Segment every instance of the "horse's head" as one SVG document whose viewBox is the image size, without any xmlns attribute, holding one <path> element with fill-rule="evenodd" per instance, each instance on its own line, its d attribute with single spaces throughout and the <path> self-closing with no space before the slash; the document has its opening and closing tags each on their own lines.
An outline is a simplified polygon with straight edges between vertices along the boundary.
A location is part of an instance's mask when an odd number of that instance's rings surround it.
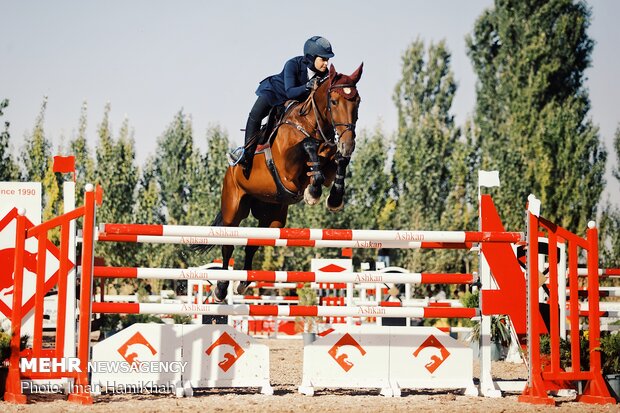
<svg viewBox="0 0 620 413">
<path fill-rule="evenodd" d="M 361 99 L 358 93 L 356 86 L 361 77 L 363 68 L 363 63 L 349 76 L 335 72 L 335 67 L 331 64 L 329 72 L 327 109 L 331 122 L 335 135 L 338 151 L 345 157 L 350 157 L 355 149 L 355 128 L 358 117 L 358 109 Z"/>
</svg>

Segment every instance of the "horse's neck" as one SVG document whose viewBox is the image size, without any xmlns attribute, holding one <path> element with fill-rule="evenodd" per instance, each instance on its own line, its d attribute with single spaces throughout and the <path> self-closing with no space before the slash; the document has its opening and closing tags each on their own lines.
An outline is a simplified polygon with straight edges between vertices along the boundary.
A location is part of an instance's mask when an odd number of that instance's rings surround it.
<svg viewBox="0 0 620 413">
<path fill-rule="evenodd" d="M 315 106 L 314 110 L 318 112 L 317 114 L 318 120 L 321 124 L 315 126 L 320 127 L 325 127 L 327 120 L 327 112 L 328 86 L 328 82 L 324 82 L 315 92 L 313 98 L 314 98 Z"/>
<path fill-rule="evenodd" d="M 318 129 L 324 130 L 327 123 L 327 84 L 323 84 L 309 96 L 307 100 L 298 106 L 290 115 L 290 121 L 303 127 L 310 135 L 314 136 L 320 133 Z"/>
<path fill-rule="evenodd" d="M 294 125 L 302 127 L 309 135 L 320 138 L 318 128 L 321 127 L 325 131 L 326 126 L 327 100 L 327 81 L 319 87 L 304 103 L 300 104 L 287 114 L 284 121 L 288 121 Z M 272 151 L 276 157 L 281 157 L 282 160 L 289 165 L 289 169 L 294 169 L 301 164 L 305 169 L 305 152 L 300 144 L 307 137 L 300 131 L 291 126 L 286 127 L 288 133 L 284 133 L 279 132 L 272 146 Z M 314 99 L 314 108 L 313 106 L 312 99 Z"/>
</svg>

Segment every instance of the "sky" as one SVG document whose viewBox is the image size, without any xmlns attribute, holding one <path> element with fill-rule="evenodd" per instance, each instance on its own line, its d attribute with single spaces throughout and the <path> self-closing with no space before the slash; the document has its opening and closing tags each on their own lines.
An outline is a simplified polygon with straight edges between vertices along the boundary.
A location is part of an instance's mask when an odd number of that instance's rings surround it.
<svg viewBox="0 0 620 413">
<path fill-rule="evenodd" d="M 285 60 L 302 53 L 304 40 L 314 35 L 322 35 L 330 40 L 336 55 L 331 61 L 339 72 L 350 73 L 363 61 L 364 73 L 358 86 L 363 100 L 359 113 L 358 130 L 371 130 L 380 125 L 388 135 L 396 129 L 397 115 L 392 99 L 394 87 L 400 76 L 401 56 L 409 44 L 418 37 L 426 42 L 445 40 L 452 55 L 452 67 L 458 86 L 452 109 L 458 125 L 474 112 L 476 79 L 465 48 L 465 41 L 481 11 L 493 5 L 491 0 L 380 1 L 330 0 L 299 1 L 268 0 L 264 1 L 232 0 L 226 1 L 186 0 L 182 1 L 136 0 L 79 1 L 75 0 L 37 1 L 0 0 L 0 97 L 11 100 L 3 120 L 9 120 L 14 150 L 20 148 L 27 132 L 32 130 L 44 96 L 48 99 L 44 131 L 57 147 L 75 137 L 82 103 L 88 102 L 88 143 L 94 148 L 105 105 L 110 101 L 112 129 L 116 133 L 126 117 L 134 130 L 138 163 L 155 154 L 156 142 L 179 110 L 191 117 L 197 146 L 205 148 L 208 128 L 218 125 L 227 131 L 231 142 L 241 144 L 247 115 L 253 103 L 258 82 L 266 76 L 280 72 Z M 610 172 L 616 161 L 611 144 L 620 116 L 619 93 L 620 56 L 617 45 L 620 40 L 620 2 L 608 0 L 588 1 L 594 17 L 588 34 L 596 41 L 592 66 L 586 73 L 592 105 L 590 115 L 594 123 L 600 126 L 600 135 L 609 152 L 606 178 L 608 186 L 604 196 L 620 207 L 620 188 Z"/>
</svg>

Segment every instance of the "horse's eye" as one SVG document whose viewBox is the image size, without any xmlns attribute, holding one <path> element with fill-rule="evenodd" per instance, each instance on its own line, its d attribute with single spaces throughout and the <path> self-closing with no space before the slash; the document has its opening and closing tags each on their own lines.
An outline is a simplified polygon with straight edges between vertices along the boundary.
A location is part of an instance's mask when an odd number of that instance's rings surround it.
<svg viewBox="0 0 620 413">
<path fill-rule="evenodd" d="M 337 100 L 331 99 L 331 105 L 337 105 Z"/>
</svg>

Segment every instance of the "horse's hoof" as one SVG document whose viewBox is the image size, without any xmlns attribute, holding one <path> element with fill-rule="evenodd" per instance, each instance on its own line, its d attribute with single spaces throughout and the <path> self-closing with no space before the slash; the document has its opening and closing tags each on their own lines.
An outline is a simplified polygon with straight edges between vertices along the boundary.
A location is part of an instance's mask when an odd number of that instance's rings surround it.
<svg viewBox="0 0 620 413">
<path fill-rule="evenodd" d="M 341 211 L 344 207 L 344 201 L 343 199 L 339 206 L 334 207 L 331 205 L 330 204 L 329 200 L 331 199 L 328 197 L 325 202 L 327 209 L 331 212 L 337 212 Z"/>
<path fill-rule="evenodd" d="M 242 295 L 246 292 L 250 283 L 246 281 L 240 281 L 236 287 L 236 290 L 237 294 Z"/>
<path fill-rule="evenodd" d="M 226 299 L 228 286 L 223 284 L 217 283 L 216 287 L 213 294 L 214 302 L 217 304 L 223 303 Z"/>
<path fill-rule="evenodd" d="M 311 194 L 310 190 L 310 186 L 308 186 L 304 191 L 304 200 L 307 204 L 312 206 L 317 204 L 320 200 L 320 197 L 315 197 Z"/>
</svg>

